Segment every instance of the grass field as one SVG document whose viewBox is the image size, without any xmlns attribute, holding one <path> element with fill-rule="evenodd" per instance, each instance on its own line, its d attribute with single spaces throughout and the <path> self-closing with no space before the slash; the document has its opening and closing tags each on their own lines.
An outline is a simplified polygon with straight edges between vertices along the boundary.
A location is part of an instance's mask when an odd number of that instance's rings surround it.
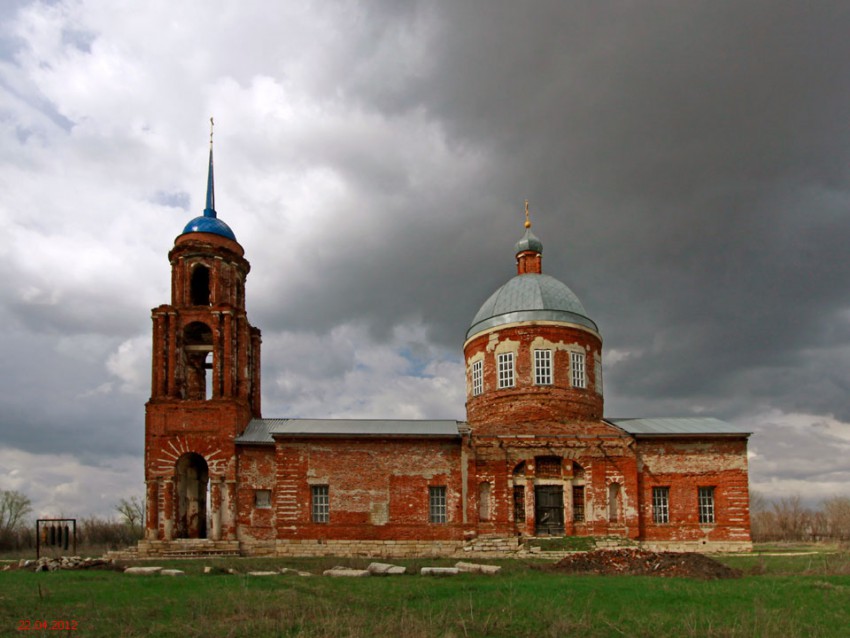
<svg viewBox="0 0 850 638">
<path fill-rule="evenodd" d="M 399 577 L 346 579 L 285 575 L 265 577 L 202 574 L 204 565 L 234 567 L 240 570 L 292 567 L 317 573 L 336 564 L 365 567 L 367 559 L 224 559 L 165 561 L 154 563 L 187 571 L 186 577 L 140 577 L 105 571 L 71 571 L 43 573 L 0 571 L 0 635 L 54 635 L 74 621 L 77 629 L 66 632 L 81 636 L 337 636 L 464 637 L 468 636 L 523 637 L 601 636 L 660 637 L 850 637 L 850 552 L 821 550 L 800 556 L 787 551 L 723 557 L 721 561 L 745 571 L 742 579 L 717 581 L 623 576 L 572 576 L 533 569 L 533 563 L 507 560 L 491 562 L 503 565 L 503 572 L 497 576 L 463 575 L 447 578 L 419 577 L 418 567 L 452 562 L 430 560 L 395 561 L 418 573 Z"/>
</svg>

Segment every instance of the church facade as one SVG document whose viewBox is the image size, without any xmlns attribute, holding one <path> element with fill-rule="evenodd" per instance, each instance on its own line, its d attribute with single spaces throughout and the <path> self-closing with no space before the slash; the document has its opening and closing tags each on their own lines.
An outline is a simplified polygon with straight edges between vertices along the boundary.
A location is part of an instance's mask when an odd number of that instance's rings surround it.
<svg viewBox="0 0 850 638">
<path fill-rule="evenodd" d="M 463 346 L 467 388 L 466 420 L 384 420 L 264 418 L 261 412 L 261 332 L 249 323 L 245 308 L 246 280 L 250 267 L 232 230 L 215 212 L 211 150 L 206 210 L 188 223 L 171 248 L 171 301 L 153 309 L 152 390 L 146 409 L 145 458 L 146 505 L 145 538 L 138 547 L 142 556 L 198 550 L 260 555 L 364 554 L 390 556 L 515 549 L 531 536 L 591 536 L 618 539 L 657 548 L 711 550 L 750 549 L 747 455 L 748 432 L 712 418 L 608 419 L 603 417 L 602 338 L 596 325 L 567 285 L 542 272 L 542 242 L 532 233 L 526 209 L 526 232 L 515 247 L 517 274 L 491 295 L 471 322 Z"/>
</svg>

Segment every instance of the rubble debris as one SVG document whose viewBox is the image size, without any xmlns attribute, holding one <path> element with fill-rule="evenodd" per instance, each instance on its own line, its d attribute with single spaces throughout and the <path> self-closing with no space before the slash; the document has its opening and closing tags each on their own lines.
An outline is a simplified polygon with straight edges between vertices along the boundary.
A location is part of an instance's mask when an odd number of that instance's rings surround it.
<svg viewBox="0 0 850 638">
<path fill-rule="evenodd" d="M 93 569 L 123 571 L 123 568 L 110 559 L 73 556 L 64 556 L 60 557 L 42 557 L 36 560 L 22 559 L 17 563 L 13 563 L 4 568 L 8 570 L 17 569 L 39 572 L 45 571 L 72 570 L 84 570 Z"/>
<path fill-rule="evenodd" d="M 599 550 L 572 554 L 543 569 L 569 573 L 589 573 L 605 575 L 645 575 L 667 577 L 683 577 L 710 580 L 716 579 L 739 578 L 742 574 L 739 570 L 731 568 L 703 554 L 690 552 L 658 552 L 629 548 L 609 550 Z"/>
</svg>

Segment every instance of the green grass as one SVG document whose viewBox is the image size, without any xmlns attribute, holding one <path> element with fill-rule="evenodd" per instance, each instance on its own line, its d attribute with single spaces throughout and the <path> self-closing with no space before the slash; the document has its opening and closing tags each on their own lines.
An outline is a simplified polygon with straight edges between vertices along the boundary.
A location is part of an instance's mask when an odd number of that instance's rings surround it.
<svg viewBox="0 0 850 638">
<path fill-rule="evenodd" d="M 530 562 L 493 560 L 504 567 L 498 576 L 464 575 L 442 579 L 408 575 L 400 577 L 349 579 L 289 576 L 259 577 L 202 574 L 204 565 L 233 566 L 243 571 L 289 566 L 317 573 L 335 564 L 366 566 L 368 559 L 227 559 L 192 561 L 162 561 L 154 564 L 186 570 L 187 577 L 133 577 L 114 572 L 0 572 L 0 635 L 32 635 L 40 632 L 15 632 L 20 620 L 77 620 L 79 636 L 286 636 L 325 637 L 401 636 L 405 638 L 486 636 L 523 637 L 599 636 L 790 637 L 847 637 L 850 633 L 850 554 L 845 552 L 803 556 L 727 556 L 721 560 L 746 572 L 739 580 L 709 581 L 640 577 L 571 576 L 532 569 Z M 425 565 L 448 565 L 452 560 L 396 561 L 414 571 Z"/>
</svg>

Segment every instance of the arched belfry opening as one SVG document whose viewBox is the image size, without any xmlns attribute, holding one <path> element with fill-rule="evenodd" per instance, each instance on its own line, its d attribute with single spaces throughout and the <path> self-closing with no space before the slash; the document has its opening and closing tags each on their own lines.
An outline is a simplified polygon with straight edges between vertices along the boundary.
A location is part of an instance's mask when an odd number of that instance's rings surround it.
<svg viewBox="0 0 850 638">
<path fill-rule="evenodd" d="M 214 365 L 213 338 L 211 328 L 202 322 L 193 322 L 185 327 L 183 335 L 183 361 L 185 372 L 185 383 L 184 398 L 188 400 L 205 400 L 216 395 L 213 388 L 214 375 L 208 375 L 207 370 L 212 371 Z"/>
<path fill-rule="evenodd" d="M 210 279 L 210 272 L 208 267 L 202 264 L 196 264 L 192 270 L 190 282 L 190 297 L 192 305 L 201 306 L 209 306 L 211 302 Z"/>
<path fill-rule="evenodd" d="M 176 464 L 176 538 L 200 539 L 207 538 L 207 506 L 209 486 L 209 473 L 208 464 L 202 456 L 196 453 L 186 453 L 179 458 Z"/>
</svg>

